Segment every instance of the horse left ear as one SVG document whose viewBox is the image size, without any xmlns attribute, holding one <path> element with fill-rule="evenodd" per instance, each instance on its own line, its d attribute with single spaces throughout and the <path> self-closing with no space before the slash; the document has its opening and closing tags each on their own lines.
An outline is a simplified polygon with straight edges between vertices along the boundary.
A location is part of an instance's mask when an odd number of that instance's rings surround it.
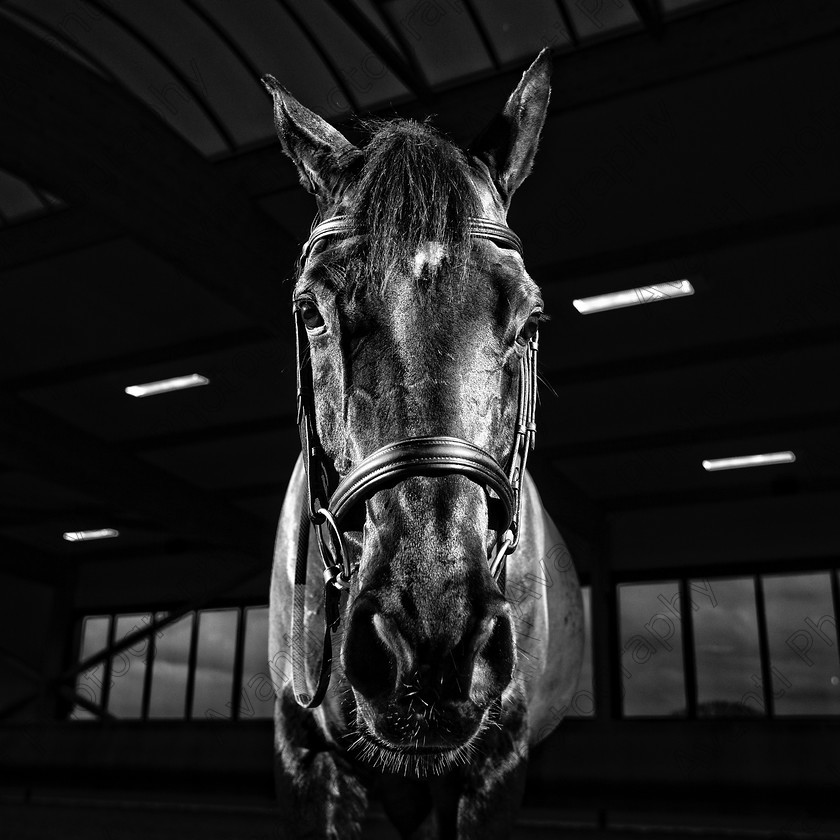
<svg viewBox="0 0 840 840">
<path fill-rule="evenodd" d="M 279 82 L 270 74 L 261 79 L 273 97 L 275 126 L 284 152 L 290 157 L 297 168 L 302 186 L 320 200 L 335 203 L 339 197 L 349 165 L 361 156 L 361 152 L 340 133 L 322 118 L 304 106 Z"/>
<path fill-rule="evenodd" d="M 495 185 L 506 207 L 515 191 L 530 173 L 547 111 L 550 94 L 550 78 L 552 66 L 551 51 L 545 47 L 526 71 L 501 112 L 472 144 L 470 151 L 476 158 L 486 164 Z"/>
</svg>

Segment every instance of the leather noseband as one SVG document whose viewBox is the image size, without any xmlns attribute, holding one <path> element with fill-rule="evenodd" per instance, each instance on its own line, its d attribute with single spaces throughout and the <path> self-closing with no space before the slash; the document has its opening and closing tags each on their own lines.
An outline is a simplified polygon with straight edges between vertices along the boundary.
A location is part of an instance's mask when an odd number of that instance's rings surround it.
<svg viewBox="0 0 840 840">
<path fill-rule="evenodd" d="M 330 500 L 329 508 L 337 523 L 341 523 L 350 510 L 382 489 L 391 487 L 411 476 L 436 476 L 452 474 L 461 474 L 495 492 L 504 506 L 506 526 L 514 516 L 514 493 L 507 476 L 493 457 L 480 448 L 462 439 L 444 436 L 411 438 L 383 446 L 366 458 L 338 484 Z"/>
</svg>

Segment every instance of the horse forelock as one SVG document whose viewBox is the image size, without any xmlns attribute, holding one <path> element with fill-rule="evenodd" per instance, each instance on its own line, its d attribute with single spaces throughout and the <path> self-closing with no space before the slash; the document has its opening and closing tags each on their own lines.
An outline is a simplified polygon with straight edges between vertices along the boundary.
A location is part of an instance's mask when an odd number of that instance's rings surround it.
<svg viewBox="0 0 840 840">
<path fill-rule="evenodd" d="M 401 119 L 365 123 L 372 136 L 364 149 L 364 162 L 354 189 L 352 209 L 358 232 L 362 235 L 361 274 L 369 282 L 378 283 L 381 291 L 397 272 L 413 274 L 420 289 L 444 276 L 456 281 L 464 279 L 470 251 L 469 216 L 478 213 L 478 198 L 465 154 L 428 124 Z M 431 242 L 443 257 L 433 268 L 444 269 L 415 272 L 417 254 Z"/>
</svg>

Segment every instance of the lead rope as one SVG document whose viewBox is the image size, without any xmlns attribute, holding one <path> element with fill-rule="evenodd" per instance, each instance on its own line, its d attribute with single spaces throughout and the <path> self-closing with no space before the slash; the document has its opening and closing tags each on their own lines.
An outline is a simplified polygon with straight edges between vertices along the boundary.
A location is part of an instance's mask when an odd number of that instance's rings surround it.
<svg viewBox="0 0 840 840">
<path fill-rule="evenodd" d="M 325 587 L 325 629 L 321 657 L 321 665 L 315 690 L 310 692 L 308 683 L 306 666 L 305 623 L 306 589 L 309 541 L 311 524 L 310 516 L 307 506 L 302 506 L 298 526 L 298 547 L 293 592 L 292 639 L 292 683 L 296 702 L 304 708 L 314 708 L 321 704 L 330 682 L 332 659 L 332 645 L 331 634 L 337 626 L 338 604 L 329 603 L 340 596 L 340 592 L 332 587 Z M 334 609 L 336 617 L 331 625 L 328 616 Z"/>
</svg>

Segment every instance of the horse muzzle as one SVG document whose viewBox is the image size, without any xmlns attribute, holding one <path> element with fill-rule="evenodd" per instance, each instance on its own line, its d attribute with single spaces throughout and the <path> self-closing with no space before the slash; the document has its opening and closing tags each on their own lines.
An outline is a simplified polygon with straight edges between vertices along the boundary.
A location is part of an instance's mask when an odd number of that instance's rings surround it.
<svg viewBox="0 0 840 840">
<path fill-rule="evenodd" d="M 385 610 L 375 595 L 367 593 L 358 597 L 352 607 L 342 653 L 345 674 L 354 692 L 358 714 L 362 721 L 361 731 L 383 747 L 411 753 L 429 751 L 441 753 L 460 749 L 476 736 L 512 678 L 515 662 L 512 625 L 505 606 L 498 602 L 482 620 L 468 622 L 464 633 L 458 639 L 447 635 L 458 622 L 444 628 L 433 638 L 418 636 L 416 624 Z"/>
</svg>

